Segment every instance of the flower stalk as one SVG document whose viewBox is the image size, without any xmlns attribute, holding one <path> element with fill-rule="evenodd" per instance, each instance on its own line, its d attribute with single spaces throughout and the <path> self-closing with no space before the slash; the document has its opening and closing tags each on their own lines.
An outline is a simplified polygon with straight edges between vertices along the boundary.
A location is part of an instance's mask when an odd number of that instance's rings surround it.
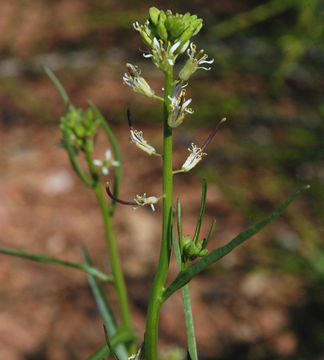
<svg viewBox="0 0 324 360">
<path fill-rule="evenodd" d="M 168 121 L 170 105 L 170 100 L 169 96 L 171 96 L 173 87 L 173 68 L 171 67 L 165 74 L 164 116 L 163 133 L 164 140 L 163 159 L 163 212 L 162 235 L 159 261 L 155 277 L 149 302 L 147 317 L 145 337 L 145 359 L 157 360 L 158 356 L 158 326 L 160 311 L 162 303 L 162 296 L 168 271 L 171 251 L 172 211 L 173 189 L 172 158 L 172 128 L 168 125 Z"/>
<path fill-rule="evenodd" d="M 114 233 L 112 212 L 110 211 L 110 207 L 107 202 L 99 179 L 96 167 L 93 160 L 91 151 L 86 148 L 85 155 L 94 183 L 93 188 L 95 192 L 100 208 L 102 214 L 108 251 L 108 256 L 110 263 L 119 305 L 120 315 L 123 327 L 128 330 L 133 331 L 131 316 L 126 286 L 121 264 L 119 253 Z M 129 349 L 130 351 L 134 349 L 134 345 L 129 343 Z"/>
</svg>

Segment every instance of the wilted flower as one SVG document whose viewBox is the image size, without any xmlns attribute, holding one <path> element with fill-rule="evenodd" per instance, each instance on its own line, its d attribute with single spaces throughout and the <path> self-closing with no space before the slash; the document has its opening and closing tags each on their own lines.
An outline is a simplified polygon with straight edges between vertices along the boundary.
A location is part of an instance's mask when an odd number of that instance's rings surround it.
<svg viewBox="0 0 324 360">
<path fill-rule="evenodd" d="M 172 96 L 173 97 L 169 96 L 170 101 L 171 100 L 169 117 L 168 118 L 168 125 L 173 128 L 179 126 L 183 121 L 186 113 L 192 114 L 193 110 L 187 106 L 191 103 L 192 99 L 185 100 L 185 89 L 183 88 L 187 86 L 182 80 L 174 86 Z"/>
<path fill-rule="evenodd" d="M 142 150 L 151 155 L 157 154 L 157 153 L 154 147 L 148 144 L 146 140 L 143 137 L 143 132 L 141 131 L 136 130 L 132 128 L 130 130 L 130 141 L 133 143 Z"/>
<path fill-rule="evenodd" d="M 188 148 L 188 149 L 190 153 L 189 157 L 187 158 L 185 162 L 182 166 L 182 170 L 185 172 L 187 172 L 197 165 L 197 163 L 201 161 L 203 156 L 206 155 L 207 155 L 207 153 L 203 153 L 201 148 L 197 147 L 193 142 L 191 145 L 191 148 Z"/>
<path fill-rule="evenodd" d="M 150 205 L 151 208 L 154 213 L 155 209 L 154 204 L 156 204 L 160 198 L 154 196 L 146 197 L 146 193 L 142 194 L 144 195 L 136 195 L 136 198 L 135 196 L 134 200 L 137 205 L 137 206 L 132 207 L 135 209 L 140 206 Z"/>
<path fill-rule="evenodd" d="M 182 69 L 179 73 L 179 78 L 182 80 L 187 81 L 194 72 L 198 69 L 210 70 L 211 68 L 212 67 L 207 67 L 201 66 L 199 65 L 206 64 L 211 64 L 215 61 L 213 60 L 215 59 L 207 60 L 208 56 L 207 54 L 204 54 L 204 50 L 200 50 L 196 55 L 197 50 L 196 49 L 196 45 L 192 42 L 191 41 L 190 48 L 186 50 L 189 57 L 189 58 L 186 63 Z"/>
<path fill-rule="evenodd" d="M 141 72 L 141 71 L 138 67 L 133 65 L 127 62 L 126 66 L 128 71 L 129 72 L 124 74 L 123 79 L 124 83 L 133 88 L 134 91 L 138 93 L 142 94 L 150 98 L 154 96 L 154 92 L 148 84 L 143 77 L 140 76 Z"/>
<path fill-rule="evenodd" d="M 114 166 L 116 167 L 120 165 L 120 162 L 118 161 L 113 160 L 112 155 L 110 150 L 108 148 L 105 153 L 105 159 L 103 160 L 93 160 L 93 164 L 96 166 L 100 167 L 101 173 L 105 175 L 107 175 L 109 172 L 109 167 Z"/>
<path fill-rule="evenodd" d="M 153 42 L 153 37 L 154 37 L 150 29 L 149 24 L 150 24 L 149 20 L 145 20 L 147 21 L 143 24 L 145 25 L 141 25 L 137 22 L 133 23 L 133 25 L 134 29 L 140 33 L 145 44 L 149 47 L 151 47 Z"/>
</svg>

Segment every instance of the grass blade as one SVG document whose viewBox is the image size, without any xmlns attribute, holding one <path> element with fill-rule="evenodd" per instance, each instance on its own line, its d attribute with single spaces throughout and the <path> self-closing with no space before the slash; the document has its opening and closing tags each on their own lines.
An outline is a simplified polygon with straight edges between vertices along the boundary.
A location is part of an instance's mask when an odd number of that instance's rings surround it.
<svg viewBox="0 0 324 360">
<path fill-rule="evenodd" d="M 182 287 L 182 295 L 184 307 L 185 319 L 187 339 L 188 345 L 188 349 L 191 360 L 198 360 L 197 350 L 196 343 L 194 327 L 192 311 L 189 292 L 189 288 L 188 283 Z M 175 256 L 178 264 L 179 270 L 181 270 L 182 263 L 180 249 L 179 244 L 173 230 L 172 238 Z M 180 206 L 180 202 L 178 198 L 178 210 Z"/>
<path fill-rule="evenodd" d="M 98 269 L 90 265 L 76 262 L 72 262 L 64 260 L 62 260 L 52 257 L 25 252 L 6 248 L 0 247 L 0 253 L 12 256 L 24 258 L 32 261 L 45 263 L 64 266 L 70 267 L 82 270 L 89 274 L 102 280 L 108 282 L 113 282 L 113 277 L 105 274 Z"/>
<path fill-rule="evenodd" d="M 212 264 L 223 257 L 245 241 L 254 235 L 262 229 L 285 210 L 290 203 L 305 189 L 310 187 L 307 186 L 297 191 L 291 196 L 287 199 L 270 215 L 244 231 L 239 234 L 227 244 L 213 251 L 208 255 L 204 257 L 186 270 L 179 273 L 177 277 L 169 286 L 165 291 L 163 295 L 163 302 L 176 291 L 182 287 L 186 284 L 195 276 Z"/>
<path fill-rule="evenodd" d="M 101 287 L 95 277 L 89 274 L 88 278 L 89 284 L 97 305 L 99 311 L 105 325 L 112 337 L 116 334 L 117 330 L 116 320 L 106 297 Z M 115 348 L 115 351 L 119 358 L 123 360 L 127 360 L 127 352 L 125 347 L 122 343 Z M 85 260 L 87 264 L 91 266 L 92 263 L 88 253 L 85 247 L 83 247 L 83 255 Z"/>
</svg>

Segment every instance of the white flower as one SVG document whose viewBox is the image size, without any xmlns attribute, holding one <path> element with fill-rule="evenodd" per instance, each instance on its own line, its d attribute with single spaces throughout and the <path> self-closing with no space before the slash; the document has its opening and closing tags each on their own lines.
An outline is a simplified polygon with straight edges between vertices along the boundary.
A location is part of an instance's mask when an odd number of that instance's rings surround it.
<svg viewBox="0 0 324 360">
<path fill-rule="evenodd" d="M 136 195 L 136 197 L 134 199 L 135 203 L 136 201 L 137 206 L 134 206 L 133 209 L 135 209 L 139 207 L 140 206 L 150 205 L 151 208 L 154 213 L 155 209 L 154 204 L 156 204 L 160 198 L 158 198 L 154 196 L 146 197 L 146 193 L 142 194 L 144 195 Z"/>
<path fill-rule="evenodd" d="M 188 149 L 190 153 L 189 157 L 187 158 L 185 162 L 182 166 L 182 170 L 185 172 L 187 172 L 197 165 L 197 163 L 201 161 L 203 156 L 208 154 L 202 152 L 202 149 L 198 147 L 193 143 L 191 144 L 191 148 L 188 148 Z"/>
<path fill-rule="evenodd" d="M 112 155 L 110 150 L 108 148 L 105 153 L 105 159 L 103 160 L 93 160 L 93 164 L 96 166 L 100 167 L 101 173 L 105 175 L 108 175 L 109 171 L 109 167 L 114 166 L 116 167 L 120 165 L 120 162 L 118 161 L 113 160 Z"/>
<path fill-rule="evenodd" d="M 141 72 L 141 71 L 138 67 L 128 63 L 126 65 L 128 71 L 129 72 L 124 74 L 123 78 L 123 82 L 129 86 L 132 87 L 135 92 L 142 94 L 150 98 L 154 96 L 154 92 L 148 84 L 143 77 L 140 76 Z"/>
<path fill-rule="evenodd" d="M 215 61 L 213 60 L 215 59 L 207 60 L 208 56 L 207 54 L 204 54 L 204 50 L 200 50 L 196 56 L 197 49 L 196 51 L 196 46 L 192 41 L 190 44 L 190 48 L 186 50 L 189 58 L 186 63 L 182 69 L 179 73 L 179 78 L 182 80 L 187 81 L 192 74 L 198 69 L 203 69 L 208 71 L 212 68 L 210 67 L 200 66 L 203 64 L 211 64 Z"/>
<path fill-rule="evenodd" d="M 169 41 L 165 46 L 162 40 L 155 37 L 154 36 L 151 53 L 145 54 L 142 55 L 146 58 L 152 58 L 153 63 L 159 68 L 165 72 L 170 66 L 173 66 L 178 55 L 175 55 L 175 51 L 178 49 L 181 44 L 180 40 L 172 44 Z"/>
<path fill-rule="evenodd" d="M 147 143 L 147 142 L 143 137 L 143 133 L 142 131 L 138 131 L 132 128 L 130 130 L 130 141 L 133 143 L 142 150 L 149 154 L 149 155 L 156 154 L 157 154 L 155 148 Z"/>
<path fill-rule="evenodd" d="M 192 99 L 185 100 L 185 90 L 184 87 L 188 86 L 182 80 L 173 87 L 173 91 L 172 96 L 168 96 L 171 102 L 170 107 L 170 111 L 168 119 L 168 125 L 173 128 L 179 126 L 183 121 L 186 113 L 193 114 L 193 110 L 187 106 L 191 103 Z"/>
</svg>

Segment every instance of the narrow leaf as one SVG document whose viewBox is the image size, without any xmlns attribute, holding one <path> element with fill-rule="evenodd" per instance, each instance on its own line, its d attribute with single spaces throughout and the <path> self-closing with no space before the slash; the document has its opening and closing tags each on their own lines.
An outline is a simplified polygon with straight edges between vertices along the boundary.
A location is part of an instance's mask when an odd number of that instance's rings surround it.
<svg viewBox="0 0 324 360">
<path fill-rule="evenodd" d="M 52 257 L 25 252 L 6 248 L 0 247 L 0 252 L 7 255 L 19 257 L 34 261 L 39 262 L 70 267 L 82 270 L 95 277 L 107 282 L 113 282 L 113 277 L 105 274 L 98 269 L 92 266 L 85 264 L 63 260 Z"/>
<path fill-rule="evenodd" d="M 43 71 L 45 72 L 47 76 L 51 79 L 57 89 L 63 100 L 66 105 L 68 105 L 70 102 L 69 98 L 64 88 L 61 83 L 55 75 L 48 67 L 44 66 L 42 66 Z"/>
<path fill-rule="evenodd" d="M 180 267 L 181 270 L 181 259 L 183 251 L 182 246 L 183 246 L 182 241 L 182 228 L 181 211 L 181 205 L 179 197 L 177 200 L 177 226 L 179 243 L 180 249 L 179 248 L 180 254 L 180 266 L 178 262 L 178 264 Z M 175 254 L 176 256 L 177 258 L 177 254 Z"/>
<path fill-rule="evenodd" d="M 107 329 L 105 325 L 104 326 L 105 337 L 106 343 L 111 354 L 114 358 L 115 360 L 119 360 L 118 357 L 115 352 L 113 347 L 110 342 L 108 335 Z"/>
<path fill-rule="evenodd" d="M 179 274 L 176 278 L 169 286 L 164 292 L 163 297 L 163 302 L 176 291 L 182 287 L 186 284 L 195 276 L 212 264 L 223 257 L 230 252 L 235 248 L 258 232 L 262 229 L 285 210 L 290 203 L 305 189 L 310 187 L 308 186 L 295 192 L 292 196 L 287 199 L 270 215 L 244 231 L 239 234 L 227 244 L 213 251 L 208 255 L 204 257 L 186 270 L 179 273 Z"/>
<path fill-rule="evenodd" d="M 198 220 L 195 233 L 193 238 L 193 242 L 196 244 L 199 236 L 201 226 L 202 218 L 205 206 L 206 200 L 206 198 L 207 184 L 205 179 L 203 179 L 202 182 L 202 187 L 201 202 L 200 209 L 199 213 Z"/>
<path fill-rule="evenodd" d="M 189 353 L 192 360 L 198 360 L 197 350 L 196 343 L 194 327 L 192 310 L 191 305 L 189 292 L 189 288 L 188 283 L 182 287 L 182 295 L 184 306 L 186 329 L 188 348 Z M 181 271 L 182 264 L 181 255 L 179 245 L 173 230 L 172 236 L 174 251 L 179 269 Z M 178 206 L 180 206 L 180 202 L 178 198 Z"/>
<path fill-rule="evenodd" d="M 215 228 L 216 222 L 215 218 L 212 222 L 211 227 L 206 240 L 205 246 L 206 246 L 212 236 L 213 233 Z"/>
<path fill-rule="evenodd" d="M 172 233 L 172 240 L 174 251 L 174 252 L 176 259 L 179 270 L 181 270 L 182 266 L 181 255 L 179 244 L 173 230 Z"/>
<path fill-rule="evenodd" d="M 110 343 L 113 348 L 115 348 L 120 344 L 129 342 L 135 339 L 137 337 L 134 333 L 127 331 L 122 330 L 118 330 L 117 334 L 111 338 Z M 105 357 L 111 354 L 109 349 L 107 345 L 104 345 L 86 359 L 87 360 L 101 360 Z"/>
<path fill-rule="evenodd" d="M 116 334 L 117 328 L 116 321 L 114 315 L 106 297 L 101 287 L 95 277 L 88 275 L 88 281 L 99 311 L 105 325 L 112 337 Z M 127 353 L 126 349 L 124 345 L 120 345 L 115 348 L 116 353 L 121 360 L 127 360 Z M 85 260 L 88 265 L 91 265 L 92 263 L 88 253 L 85 247 L 83 247 L 83 255 Z"/>
</svg>

